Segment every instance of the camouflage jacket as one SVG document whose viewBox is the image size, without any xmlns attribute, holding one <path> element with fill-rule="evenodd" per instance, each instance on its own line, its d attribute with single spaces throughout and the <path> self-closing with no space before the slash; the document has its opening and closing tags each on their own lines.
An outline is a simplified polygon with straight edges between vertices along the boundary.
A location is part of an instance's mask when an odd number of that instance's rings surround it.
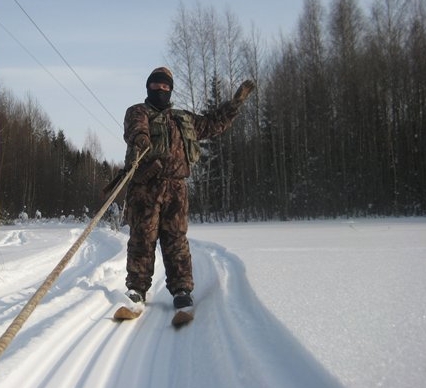
<svg viewBox="0 0 426 388">
<path fill-rule="evenodd" d="M 203 115 L 197 115 L 185 110 L 169 109 L 158 111 L 146 102 L 131 106 L 127 109 L 124 120 L 124 139 L 128 145 L 126 155 L 126 165 L 129 165 L 135 156 L 135 150 L 134 139 L 140 134 L 146 135 L 152 144 L 152 148 L 144 159 L 134 177 L 135 181 L 144 173 L 155 160 L 160 160 L 162 167 L 158 177 L 179 179 L 188 177 L 190 173 L 190 165 L 198 161 L 200 153 L 199 140 L 210 138 L 219 135 L 229 128 L 238 111 L 231 102 L 224 103 L 216 110 Z"/>
</svg>

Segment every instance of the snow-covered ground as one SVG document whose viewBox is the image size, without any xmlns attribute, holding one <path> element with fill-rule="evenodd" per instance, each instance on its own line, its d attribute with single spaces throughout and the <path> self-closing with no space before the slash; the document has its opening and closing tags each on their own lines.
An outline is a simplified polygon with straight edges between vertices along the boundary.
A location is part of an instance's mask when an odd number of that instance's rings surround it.
<svg viewBox="0 0 426 388">
<path fill-rule="evenodd" d="M 123 301 L 127 230 L 116 233 L 104 227 L 95 229 L 0 358 L 0 387 L 89 387 L 208 388 L 363 387 L 409 388 L 426 387 L 426 218 L 405 219 L 353 220 L 271 223 L 191 225 L 189 234 L 194 262 L 196 317 L 190 325 L 177 331 L 169 325 L 173 312 L 170 296 L 164 286 L 164 273 L 159 250 L 154 281 L 144 315 L 138 320 L 120 323 L 112 321 L 113 312 Z M 83 230 L 83 224 L 37 223 L 0 227 L 0 335 L 4 332 L 15 317 Z"/>
</svg>

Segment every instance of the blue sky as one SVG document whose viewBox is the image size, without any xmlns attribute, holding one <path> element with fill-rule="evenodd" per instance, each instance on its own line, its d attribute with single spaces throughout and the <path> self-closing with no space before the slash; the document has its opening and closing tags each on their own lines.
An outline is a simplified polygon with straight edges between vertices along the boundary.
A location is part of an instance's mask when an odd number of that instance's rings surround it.
<svg viewBox="0 0 426 388">
<path fill-rule="evenodd" d="M 101 142 L 104 157 L 109 161 L 121 162 L 124 158 L 125 146 L 122 136 L 122 121 L 127 107 L 145 99 L 145 80 L 152 69 L 167 63 L 167 38 L 171 31 L 171 19 L 177 15 L 178 0 L 147 1 L 125 0 L 120 1 L 92 0 L 17 0 L 21 5 L 108 110 L 110 116 L 86 89 L 42 36 L 14 0 L 0 0 L 0 23 L 62 84 L 79 100 L 80 104 L 67 94 L 49 74 L 0 26 L 0 85 L 11 91 L 17 99 L 25 101 L 29 93 L 35 99 L 50 118 L 55 129 L 63 129 L 68 140 L 78 148 L 82 147 L 89 130 L 96 133 Z M 247 34 L 252 22 L 261 33 L 264 39 L 270 42 L 282 31 L 285 36 L 295 30 L 303 5 L 303 0 L 231 0 L 199 1 L 204 6 L 213 5 L 219 14 L 228 9 L 236 15 Z M 195 0 L 182 0 L 185 7 L 192 8 L 195 4 Z M 362 0 L 359 4 L 370 4 L 369 0 Z"/>
</svg>

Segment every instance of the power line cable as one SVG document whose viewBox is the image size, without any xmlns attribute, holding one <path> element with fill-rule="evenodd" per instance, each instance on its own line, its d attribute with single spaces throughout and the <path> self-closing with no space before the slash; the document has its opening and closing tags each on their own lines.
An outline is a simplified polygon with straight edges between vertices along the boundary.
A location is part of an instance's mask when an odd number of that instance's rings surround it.
<svg viewBox="0 0 426 388">
<path fill-rule="evenodd" d="M 121 125 L 105 106 L 90 88 L 78 74 L 68 62 L 55 46 L 41 29 L 25 10 L 17 0 L 14 0 L 17 5 L 19 6 L 22 11 L 36 28 L 53 49 L 59 56 L 76 77 L 82 84 L 86 89 L 100 105 L 104 110 L 117 124 L 121 129 Z"/>
<path fill-rule="evenodd" d="M 13 34 L 0 22 L 0 27 L 20 46 L 39 66 L 43 68 L 43 69 L 71 98 L 81 107 L 94 119 L 105 129 L 113 136 L 118 139 L 120 138 L 95 116 L 83 103 L 68 90 L 66 86 L 59 81 L 56 76 L 38 60 L 37 57 L 32 54 Z"/>
</svg>

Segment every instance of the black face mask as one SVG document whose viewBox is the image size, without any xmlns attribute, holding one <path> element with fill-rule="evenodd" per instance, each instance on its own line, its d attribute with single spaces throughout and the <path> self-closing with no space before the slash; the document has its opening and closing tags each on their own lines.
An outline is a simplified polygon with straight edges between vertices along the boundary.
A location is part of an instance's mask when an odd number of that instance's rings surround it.
<svg viewBox="0 0 426 388">
<path fill-rule="evenodd" d="M 155 107 L 161 110 L 168 108 L 170 105 L 171 91 L 165 91 L 160 89 L 156 90 L 152 90 L 148 88 L 147 91 L 148 96 L 147 100 Z"/>
</svg>

